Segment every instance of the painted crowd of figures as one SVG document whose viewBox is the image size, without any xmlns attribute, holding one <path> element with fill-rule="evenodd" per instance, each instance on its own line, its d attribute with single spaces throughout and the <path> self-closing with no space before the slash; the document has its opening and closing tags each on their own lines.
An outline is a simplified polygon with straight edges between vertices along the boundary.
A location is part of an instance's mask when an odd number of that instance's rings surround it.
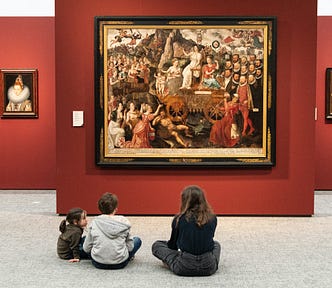
<svg viewBox="0 0 332 288">
<path fill-rule="evenodd" d="M 108 124 L 107 135 L 109 153 L 115 148 L 189 148 L 216 147 L 220 148 L 241 147 L 261 147 L 263 123 L 263 59 L 261 50 L 249 49 L 236 53 L 222 47 L 218 41 L 209 46 L 205 46 L 194 43 L 183 45 L 175 45 L 175 33 L 170 32 L 164 42 L 157 62 L 150 54 L 151 50 L 156 51 L 156 46 L 152 50 L 151 38 L 143 53 L 131 55 L 118 48 L 110 48 L 107 64 L 108 94 Z M 214 121 L 208 121 L 200 111 L 191 111 L 184 117 L 180 119 L 173 119 L 166 108 L 168 102 L 174 97 L 180 97 L 200 93 L 208 92 L 212 95 L 217 95 L 220 99 L 216 106 L 222 116 Z"/>
</svg>

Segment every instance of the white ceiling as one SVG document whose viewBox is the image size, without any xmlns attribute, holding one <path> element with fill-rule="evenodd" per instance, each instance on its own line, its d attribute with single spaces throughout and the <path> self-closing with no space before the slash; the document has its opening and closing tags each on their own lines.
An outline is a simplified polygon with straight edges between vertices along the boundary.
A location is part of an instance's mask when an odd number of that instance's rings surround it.
<svg viewBox="0 0 332 288">
<path fill-rule="evenodd" d="M 0 17 L 5 17 L 9 16 L 13 17 L 20 16 L 55 16 L 55 0 L 14 0 L 16 1 L 10 0 L 0 0 Z M 317 16 L 332 16 L 332 0 L 317 0 L 318 4 L 317 11 Z"/>
</svg>

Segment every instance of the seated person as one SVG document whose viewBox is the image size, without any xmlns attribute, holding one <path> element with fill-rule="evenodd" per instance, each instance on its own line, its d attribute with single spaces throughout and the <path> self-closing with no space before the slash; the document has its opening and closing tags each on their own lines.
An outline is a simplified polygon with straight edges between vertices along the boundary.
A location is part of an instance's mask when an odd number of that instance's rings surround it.
<svg viewBox="0 0 332 288">
<path fill-rule="evenodd" d="M 222 87 L 221 86 L 214 76 L 215 72 L 219 69 L 219 64 L 217 60 L 216 60 L 213 62 L 212 56 L 207 56 L 207 65 L 206 63 L 203 67 L 202 74 L 202 83 L 201 81 L 202 86 L 207 88 L 214 89 L 219 89 Z"/>
</svg>

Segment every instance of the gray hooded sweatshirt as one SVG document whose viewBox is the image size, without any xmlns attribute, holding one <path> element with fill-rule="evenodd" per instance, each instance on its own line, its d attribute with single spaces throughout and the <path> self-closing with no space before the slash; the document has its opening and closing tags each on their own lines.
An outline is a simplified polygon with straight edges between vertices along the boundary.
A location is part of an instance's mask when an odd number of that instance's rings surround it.
<svg viewBox="0 0 332 288">
<path fill-rule="evenodd" d="M 88 232 L 83 245 L 84 252 L 91 253 L 91 257 L 97 262 L 103 264 L 118 264 L 123 262 L 129 258 L 129 251 L 133 251 L 134 245 L 133 238 L 130 233 L 131 224 L 126 217 L 119 215 L 103 215 L 97 216 L 91 223 L 88 228 Z"/>
</svg>

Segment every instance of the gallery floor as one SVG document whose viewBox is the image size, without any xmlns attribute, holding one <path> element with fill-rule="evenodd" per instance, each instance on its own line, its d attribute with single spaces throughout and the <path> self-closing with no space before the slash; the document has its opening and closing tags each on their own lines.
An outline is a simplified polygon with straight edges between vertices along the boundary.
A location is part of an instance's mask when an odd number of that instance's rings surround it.
<svg viewBox="0 0 332 288">
<path fill-rule="evenodd" d="M 13 287 L 31 288 L 44 287 L 50 288 L 57 287 L 152 287 L 156 288 L 163 287 L 221 287 L 226 288 L 251 287 L 255 288 L 292 287 L 301 288 L 306 287 L 331 288 L 332 261 L 332 191 L 319 191 L 315 193 L 315 214 L 311 217 L 218 217 L 218 225 L 215 237 L 222 244 L 222 255 L 219 269 L 215 275 L 208 277 L 181 277 L 171 274 L 151 253 L 151 244 L 158 239 L 167 239 L 170 234 L 171 217 L 128 217 L 131 221 L 133 234 L 141 237 L 143 243 L 134 260 L 124 270 L 108 271 L 95 269 L 88 259 L 74 264 L 58 259 L 56 252 L 56 242 L 59 234 L 58 226 L 63 217 L 55 213 L 56 191 L 24 191 L 0 190 L 0 225 L 1 229 L 0 240 L 0 287 L 8 288 Z"/>
</svg>

